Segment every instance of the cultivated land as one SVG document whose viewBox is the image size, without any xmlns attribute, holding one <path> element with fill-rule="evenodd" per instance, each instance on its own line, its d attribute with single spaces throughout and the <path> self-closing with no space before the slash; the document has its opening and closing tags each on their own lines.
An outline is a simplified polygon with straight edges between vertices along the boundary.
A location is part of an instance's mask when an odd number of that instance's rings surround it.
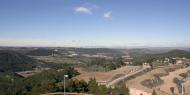
<svg viewBox="0 0 190 95">
<path fill-rule="evenodd" d="M 180 94 L 178 90 L 177 91 L 177 86 L 173 81 L 174 78 L 181 78 L 181 76 L 179 76 L 179 74 L 184 73 L 186 73 L 188 69 L 189 71 L 190 69 L 190 67 L 186 68 L 184 68 L 177 70 L 173 72 L 170 72 L 168 76 L 161 77 L 162 80 L 164 80 L 164 85 L 159 86 L 158 88 L 161 88 L 159 89 L 165 92 L 170 93 L 171 93 L 170 88 L 171 87 L 175 87 L 175 91 L 174 89 L 175 93 Z"/>
<path fill-rule="evenodd" d="M 139 76 L 126 82 L 126 86 L 130 88 L 135 88 L 141 90 L 145 90 L 143 91 L 150 92 L 151 94 L 152 90 L 152 89 L 149 88 L 142 85 L 141 82 L 147 79 L 153 79 L 154 78 L 154 74 L 161 73 L 166 73 L 164 69 L 165 68 L 159 68 L 161 69 L 156 69 L 146 73 L 146 74 L 141 75 L 143 76 Z"/>
<path fill-rule="evenodd" d="M 169 95 L 171 94 L 170 87 L 173 87 L 171 86 L 175 87 L 176 92 L 177 91 L 176 84 L 173 83 L 173 78 L 176 77 L 180 77 L 179 74 L 187 72 L 187 69 L 190 69 L 190 67 L 186 68 L 178 69 L 175 71 L 169 73 L 169 75 L 161 77 L 161 78 L 164 82 L 164 84 L 161 84 L 161 85 L 157 87 L 153 87 L 152 89 L 144 86 L 140 83 L 143 81 L 149 79 L 153 79 L 156 77 L 153 75 L 161 73 L 166 74 L 167 74 L 167 71 L 165 70 L 172 68 L 177 68 L 181 66 L 166 66 L 164 67 L 155 69 L 149 72 L 147 72 L 147 73 L 137 77 L 126 82 L 126 86 L 130 88 L 134 88 L 144 91 L 151 93 L 152 93 L 153 89 L 156 89 L 156 91 L 158 94 L 159 95 Z M 159 89 L 161 90 L 158 90 Z"/>
<path fill-rule="evenodd" d="M 109 81 L 115 78 L 117 78 L 125 75 L 136 71 L 142 68 L 140 67 L 142 66 L 123 66 L 125 67 L 118 68 L 118 69 L 106 72 L 91 72 L 83 71 L 79 68 L 75 68 L 79 71 L 80 75 L 76 76 L 75 79 L 79 79 L 80 80 L 82 79 L 86 81 L 89 81 L 90 78 L 96 78 L 97 81 Z"/>
<path fill-rule="evenodd" d="M 179 74 L 184 73 L 188 72 L 187 71 L 187 68 L 184 68 L 177 70 L 173 72 L 170 72 L 168 76 L 161 77 L 162 80 L 164 80 L 164 84 L 158 87 L 159 88 L 161 88 L 159 89 L 165 92 L 170 93 L 171 93 L 170 88 L 170 87 L 174 87 L 175 89 L 175 91 L 174 92 L 178 94 L 180 94 L 178 90 L 176 89 L 178 89 L 177 86 L 173 81 L 174 78 L 181 78 L 183 77 L 179 76 Z M 186 87 L 185 87 L 188 92 L 190 89 L 190 88 Z M 188 77 L 186 84 L 190 81 Z"/>
</svg>

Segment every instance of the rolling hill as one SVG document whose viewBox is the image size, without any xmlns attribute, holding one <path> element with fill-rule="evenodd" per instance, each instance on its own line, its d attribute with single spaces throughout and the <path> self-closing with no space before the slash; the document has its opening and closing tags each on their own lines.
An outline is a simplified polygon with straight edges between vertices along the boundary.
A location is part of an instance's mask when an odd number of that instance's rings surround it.
<svg viewBox="0 0 190 95">
<path fill-rule="evenodd" d="M 172 50 L 164 53 L 154 54 L 143 54 L 139 56 L 138 55 L 136 56 L 137 55 L 133 56 L 135 55 L 131 56 L 134 58 L 134 63 L 137 64 L 142 64 L 142 62 L 148 62 L 159 59 L 167 58 L 182 57 L 190 58 L 190 52 L 189 51 L 179 50 L 175 49 L 177 50 Z"/>
</svg>

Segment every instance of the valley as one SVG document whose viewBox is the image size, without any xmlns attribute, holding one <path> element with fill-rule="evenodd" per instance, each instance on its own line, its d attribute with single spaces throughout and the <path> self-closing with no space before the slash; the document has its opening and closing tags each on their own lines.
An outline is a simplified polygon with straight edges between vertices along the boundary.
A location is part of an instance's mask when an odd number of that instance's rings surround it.
<svg viewBox="0 0 190 95">
<path fill-rule="evenodd" d="M 151 54 L 143 53 L 142 52 L 140 56 L 136 56 L 136 54 L 131 54 L 130 50 L 118 49 L 89 49 L 79 48 L 75 49 L 71 48 L 30 48 L 26 49 L 26 51 L 21 48 L 15 48 L 3 49 L 2 47 L 0 54 L 1 69 L 0 76 L 0 86 L 6 85 L 9 89 L 14 91 L 10 93 L 22 93 L 27 94 L 31 93 L 42 94 L 62 92 L 64 87 L 63 85 L 64 75 L 68 75 L 66 90 L 69 93 L 86 93 L 98 95 L 98 93 L 106 93 L 111 92 L 116 94 L 113 95 L 117 95 L 120 93 L 126 93 L 125 91 L 129 90 L 127 93 L 131 95 L 136 95 L 140 94 L 147 95 L 151 95 L 154 91 L 159 95 L 164 95 L 179 94 L 183 92 L 179 86 L 182 82 L 184 85 L 184 93 L 188 95 L 189 84 L 188 70 L 190 70 L 189 65 L 190 61 L 189 60 L 190 53 L 188 51 L 178 50 L 173 50 L 166 52 L 158 54 Z M 10 91 L 7 89 L 1 89 L 2 93 L 7 93 Z M 9 86 L 13 81 L 16 85 Z M 18 89 L 12 89 L 16 86 L 18 86 Z M 28 85 L 31 85 L 28 91 Z M 120 91 L 123 87 L 125 90 Z M 173 93 L 170 89 L 174 89 Z M 21 84 L 20 81 L 25 81 Z M 94 90 L 94 87 L 99 88 Z M 38 88 L 42 89 L 37 91 Z M 4 81 L 8 79 L 10 81 Z M 37 86 L 37 85 L 42 85 L 38 87 Z M 48 89 L 46 90 L 41 90 L 43 89 Z"/>
</svg>

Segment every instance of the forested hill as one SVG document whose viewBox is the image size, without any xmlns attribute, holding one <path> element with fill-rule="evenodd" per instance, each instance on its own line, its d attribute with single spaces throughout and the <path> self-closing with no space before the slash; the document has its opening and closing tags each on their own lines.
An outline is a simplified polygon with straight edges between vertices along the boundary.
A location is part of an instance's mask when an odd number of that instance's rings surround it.
<svg viewBox="0 0 190 95">
<path fill-rule="evenodd" d="M 177 57 L 183 57 L 190 58 L 190 52 L 189 51 L 179 50 L 173 50 L 165 53 L 157 54 L 148 54 L 150 55 L 146 54 L 149 56 L 151 56 L 155 58 L 162 58 L 166 57 L 170 58 Z"/>
<path fill-rule="evenodd" d="M 30 70 L 36 66 L 37 64 L 37 62 L 31 58 L 29 57 L 14 51 L 10 51 L 2 50 L 0 52 L 0 72 L 4 72 L 9 71 L 13 72 L 17 71 Z"/>
</svg>

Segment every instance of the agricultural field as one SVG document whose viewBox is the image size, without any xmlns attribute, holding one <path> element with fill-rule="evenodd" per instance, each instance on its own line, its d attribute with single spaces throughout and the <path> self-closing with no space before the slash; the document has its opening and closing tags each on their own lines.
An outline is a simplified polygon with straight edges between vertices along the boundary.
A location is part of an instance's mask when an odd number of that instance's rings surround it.
<svg viewBox="0 0 190 95">
<path fill-rule="evenodd" d="M 160 78 L 164 81 L 164 85 L 159 86 L 156 88 L 161 88 L 159 89 L 165 92 L 170 93 L 171 93 L 170 88 L 170 87 L 174 87 L 175 91 L 174 89 L 174 93 L 180 94 L 180 93 L 177 89 L 179 88 L 177 86 L 173 81 L 174 78 L 180 78 L 178 79 L 182 78 L 179 74 L 187 72 L 189 69 L 190 71 L 190 67 L 186 68 L 184 68 L 177 70 L 173 72 L 170 72 L 169 75 L 162 77 Z M 188 77 L 187 81 L 190 81 Z M 186 89 L 190 89 L 188 88 L 187 88 Z M 190 90 L 186 90 L 188 91 Z"/>
<path fill-rule="evenodd" d="M 170 95 L 171 93 L 170 87 L 175 87 L 176 91 L 176 92 L 174 92 L 179 94 L 179 92 L 177 92 L 177 90 L 176 85 L 173 81 L 174 78 L 177 77 L 179 78 L 180 77 L 179 74 L 184 73 L 189 69 L 189 67 L 187 68 L 182 68 L 183 66 L 178 65 L 174 65 L 172 66 L 167 66 L 158 68 L 146 73 L 141 76 L 139 76 L 126 82 L 126 86 L 130 88 L 134 88 L 145 91 L 151 93 L 153 92 L 153 89 L 155 89 L 158 95 Z M 156 82 L 152 84 L 149 84 L 149 86 L 146 86 L 141 83 L 146 80 L 150 80 L 155 81 L 156 77 L 159 77 L 163 82 L 163 83 L 158 81 L 157 79 Z"/>
</svg>

